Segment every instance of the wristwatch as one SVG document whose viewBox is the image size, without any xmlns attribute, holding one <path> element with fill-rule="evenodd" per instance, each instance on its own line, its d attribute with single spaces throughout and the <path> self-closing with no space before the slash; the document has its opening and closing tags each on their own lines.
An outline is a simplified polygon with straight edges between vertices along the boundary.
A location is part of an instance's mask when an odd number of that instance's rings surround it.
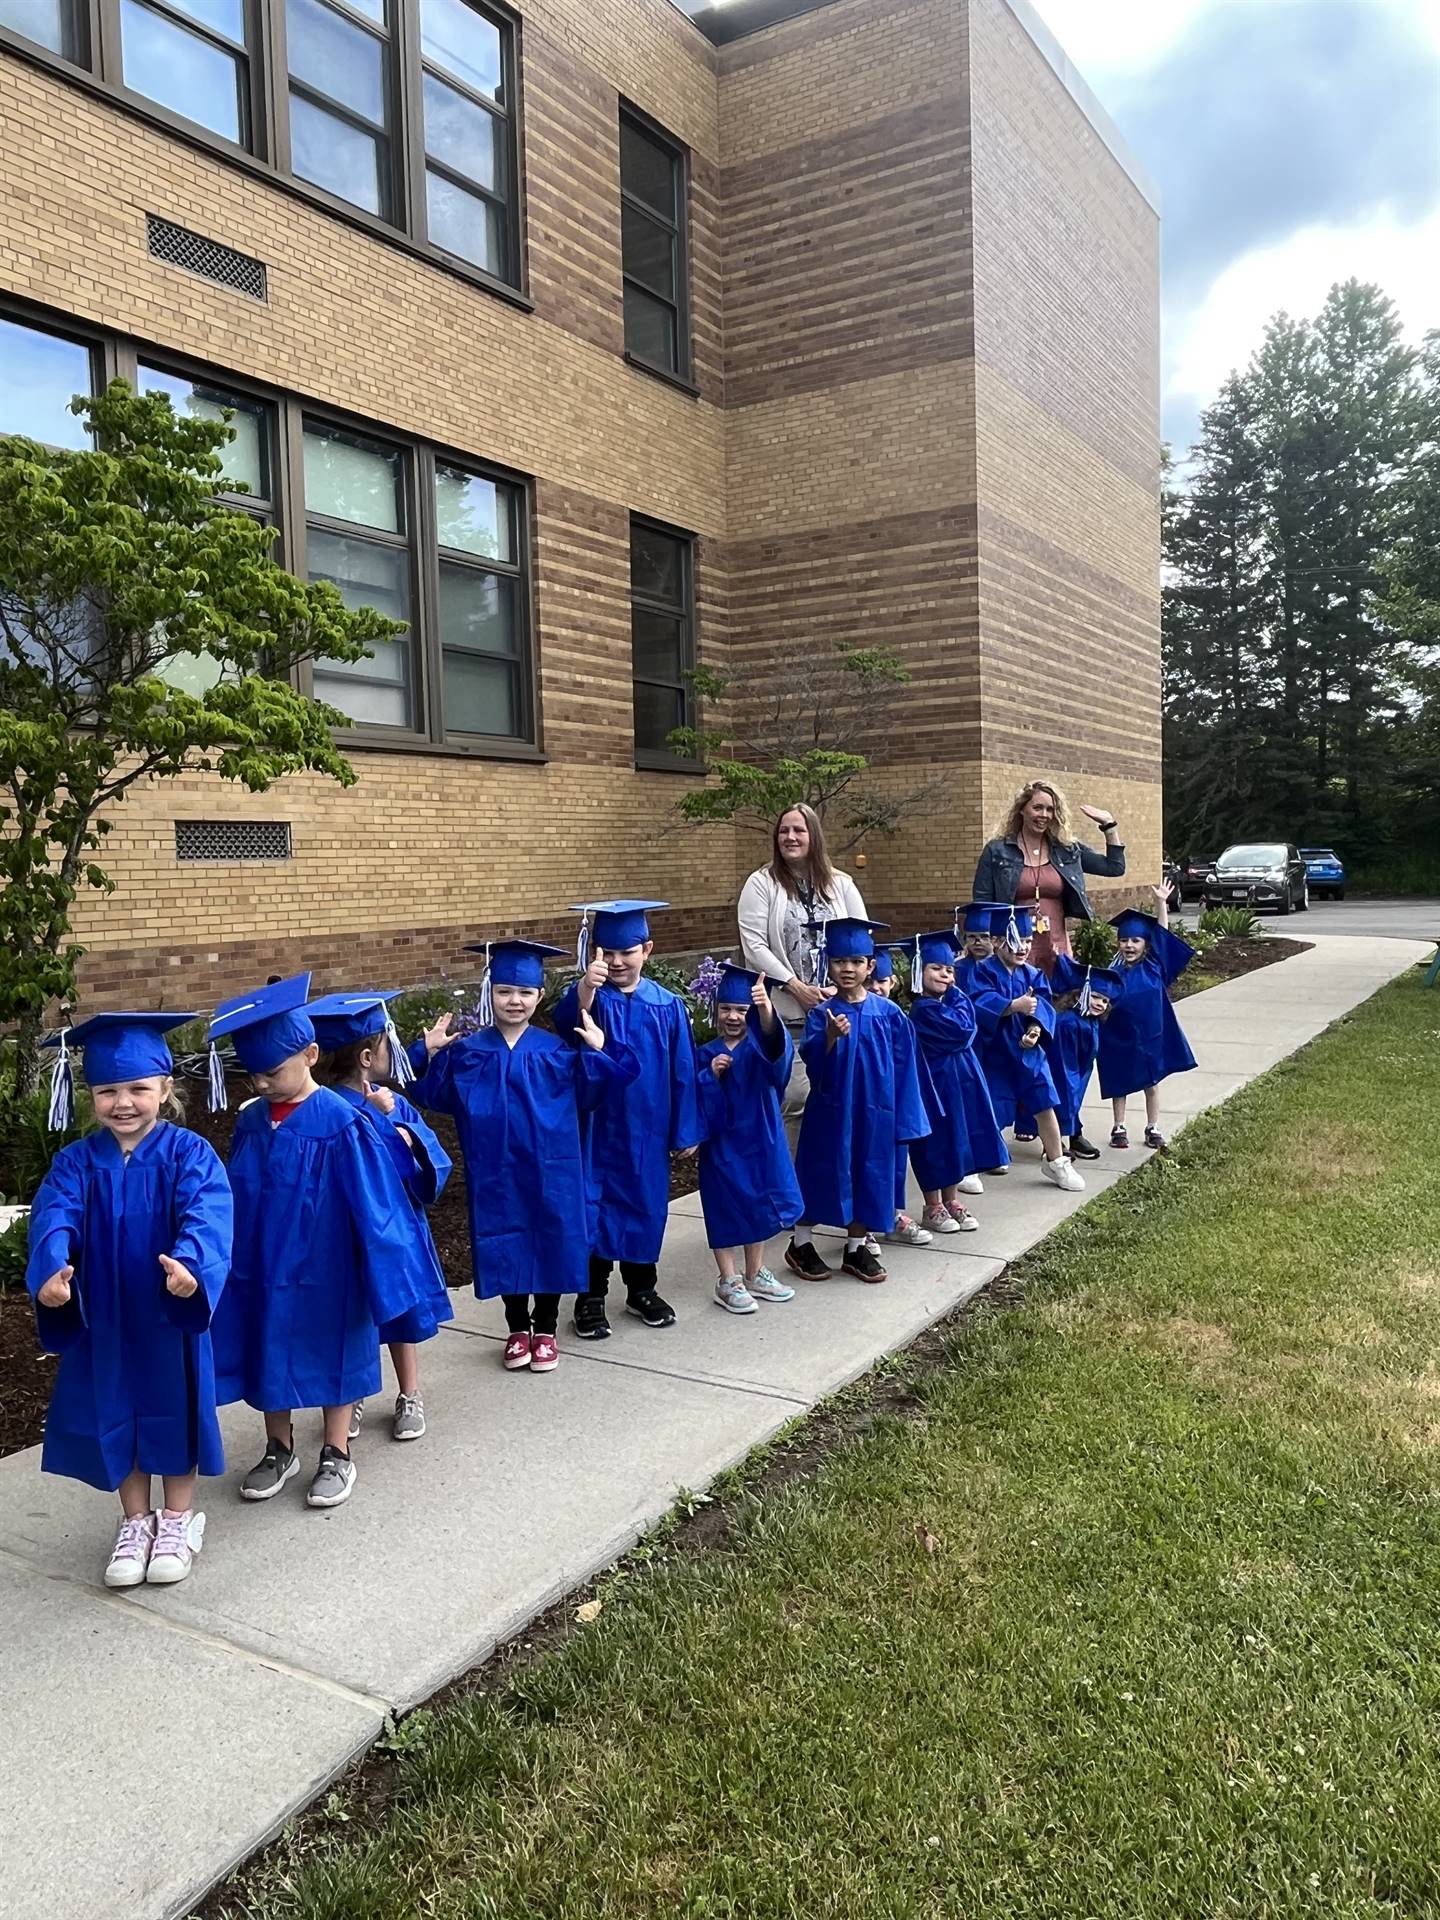
<svg viewBox="0 0 1440 1920">
<path fill-rule="evenodd" d="M 1108 821 L 1098 823 L 1102 834 L 1107 834 L 1118 829 L 1118 822 L 1113 819 Z"/>
</svg>

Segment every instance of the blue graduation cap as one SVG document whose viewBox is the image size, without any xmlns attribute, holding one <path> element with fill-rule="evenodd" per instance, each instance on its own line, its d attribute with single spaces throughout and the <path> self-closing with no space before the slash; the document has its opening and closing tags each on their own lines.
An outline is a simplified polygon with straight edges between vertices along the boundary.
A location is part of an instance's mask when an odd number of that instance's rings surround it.
<svg viewBox="0 0 1440 1920">
<path fill-rule="evenodd" d="M 464 950 L 484 954 L 486 962 L 486 972 L 482 982 L 477 1017 L 481 1028 L 493 1027 L 493 985 L 501 985 L 543 989 L 545 958 L 563 956 L 565 949 L 542 943 L 516 939 L 468 945 Z M 588 962 L 588 954 L 583 958 L 577 944 L 577 960 L 582 969 Z M 581 942 L 586 940 L 586 928 L 582 926 Z"/>
<path fill-rule="evenodd" d="M 214 1042 L 227 1035 L 232 1036 L 237 1057 L 248 1072 L 264 1074 L 316 1041 L 315 1029 L 306 1011 L 312 974 L 306 972 L 226 1000 L 217 1007 L 210 1026 L 210 1103 L 212 1112 L 225 1105 L 224 1078 Z"/>
<path fill-rule="evenodd" d="M 383 1033 L 389 1045 L 392 1077 L 402 1086 L 411 1084 L 415 1076 L 389 1010 L 388 1002 L 400 995 L 400 989 L 379 992 L 371 991 L 333 993 L 309 1003 L 306 1009 L 320 1047 L 328 1052 Z"/>
<path fill-rule="evenodd" d="M 992 935 L 995 915 L 1009 912 L 1002 903 L 973 901 L 957 909 L 957 930 L 967 933 Z"/>
<path fill-rule="evenodd" d="M 894 978 L 894 963 L 893 952 L 890 947 L 882 947 L 875 953 L 875 968 L 873 977 L 876 982 L 883 982 Z"/>
<path fill-rule="evenodd" d="M 1029 909 L 1000 905 L 992 913 L 990 930 L 993 937 L 1003 940 L 1010 952 L 1018 952 L 1024 940 L 1033 938 L 1035 929 L 1033 915 Z"/>
<path fill-rule="evenodd" d="M 1113 1001 L 1122 991 L 1124 983 L 1119 974 L 1109 969 L 1085 965 L 1068 955 L 1060 954 L 1055 957 L 1050 979 L 1052 992 L 1059 995 L 1079 992 L 1078 1011 L 1083 1015 L 1089 1013 L 1092 994 L 1101 994 Z"/>
<path fill-rule="evenodd" d="M 919 968 L 927 964 L 938 965 L 952 965 L 963 947 L 963 941 L 952 929 L 916 934 L 914 941 L 914 959 L 917 988 Z"/>
<path fill-rule="evenodd" d="M 599 949 L 622 951 L 642 944 L 651 938 L 647 913 L 665 908 L 669 902 L 654 900 L 608 900 L 573 905 L 570 910 L 583 916 L 577 947 L 577 963 L 582 970 L 588 965 L 592 940 L 589 915 L 595 915 L 592 944 Z"/>
<path fill-rule="evenodd" d="M 88 1087 L 106 1086 L 173 1074 L 174 1062 L 164 1034 L 199 1017 L 191 1013 L 157 1012 L 115 1012 L 99 1014 L 45 1039 L 44 1046 L 59 1049 L 52 1075 L 47 1120 L 51 1131 L 61 1132 L 74 1123 L 74 1103 L 72 1051 L 82 1052 L 82 1073 Z"/>
<path fill-rule="evenodd" d="M 1134 908 L 1123 910 L 1112 918 L 1109 923 L 1121 938 L 1139 937 L 1148 941 L 1153 955 L 1179 972 L 1193 956 L 1193 950 L 1188 943 L 1165 927 L 1153 916 Z"/>
<path fill-rule="evenodd" d="M 1091 995 L 1099 994 L 1113 1002 L 1124 990 L 1124 980 L 1116 970 L 1104 968 L 1088 968 L 1086 972 L 1086 977 L 1081 989 L 1081 1012 L 1088 1012 Z"/>
<path fill-rule="evenodd" d="M 839 917 L 822 922 L 820 932 L 820 967 L 823 980 L 829 960 L 840 958 L 871 957 L 876 951 L 875 936 L 889 931 L 889 924 L 857 917 Z"/>
</svg>

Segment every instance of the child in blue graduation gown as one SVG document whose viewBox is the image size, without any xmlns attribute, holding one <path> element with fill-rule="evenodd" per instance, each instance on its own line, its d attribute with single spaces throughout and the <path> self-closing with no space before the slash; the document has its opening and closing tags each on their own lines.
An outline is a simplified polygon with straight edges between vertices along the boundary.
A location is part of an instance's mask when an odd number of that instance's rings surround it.
<svg viewBox="0 0 1440 1920">
<path fill-rule="evenodd" d="M 793 1064 L 793 1043 L 773 1007 L 762 975 L 734 965 L 726 966 L 717 990 L 715 1016 L 720 1035 L 699 1049 L 699 1092 L 706 1137 L 700 1148 L 698 1180 L 708 1240 L 717 1262 L 716 1302 L 732 1315 L 756 1312 L 758 1301 L 782 1302 L 794 1298 L 794 1289 L 779 1281 L 764 1263 L 765 1243 L 776 1233 L 794 1227 L 803 1206 L 783 1123 L 782 1098 Z M 744 1278 L 735 1272 L 736 1250 L 743 1250 Z"/>
<path fill-rule="evenodd" d="M 430 1297 L 423 1304 L 379 1328 L 380 1338 L 389 1348 L 398 1390 L 390 1428 L 396 1442 L 422 1438 L 428 1428 L 419 1383 L 418 1344 L 429 1340 L 454 1314 L 424 1208 L 436 1201 L 451 1171 L 451 1160 L 435 1134 L 409 1100 L 383 1083 L 393 1077 L 403 1085 L 415 1077 L 385 1004 L 397 994 L 391 993 L 335 993 L 307 1007 L 322 1054 L 318 1076 L 352 1106 L 367 1111 L 401 1147 L 397 1165 L 410 1198 L 419 1250 L 433 1281 Z M 352 1441 L 360 1435 L 364 1400 L 354 1404 L 347 1438 Z"/>
<path fill-rule="evenodd" d="M 194 1016 L 138 1013 L 99 1015 L 64 1035 L 52 1113 L 67 1120 L 70 1094 L 69 1046 L 83 1047 L 83 1074 L 92 1091 L 97 1130 L 60 1150 L 35 1195 L 30 1217 L 27 1278 L 44 1350 L 61 1355 L 45 1427 L 42 1468 L 121 1495 L 122 1521 L 104 1579 L 107 1587 L 171 1584 L 185 1578 L 203 1542 L 205 1515 L 193 1510 L 196 1476 L 224 1472 L 209 1328 L 230 1268 L 233 1202 L 222 1162 L 208 1143 L 163 1116 L 173 1099 L 172 1059 L 163 1035 Z M 163 1507 L 152 1508 L 153 1475 L 163 1478 Z"/>
<path fill-rule="evenodd" d="M 910 1145 L 910 1159 L 925 1196 L 922 1224 L 933 1232 L 973 1231 L 978 1224 L 962 1202 L 965 1181 L 997 1163 L 1005 1150 L 982 1071 L 976 1060 L 978 1022 L 972 1002 L 955 984 L 955 965 L 962 943 L 954 932 L 941 931 L 917 936 L 912 971 L 917 990 L 910 1009 L 919 1049 L 937 1093 L 940 1111 L 929 1136 Z"/>
<path fill-rule="evenodd" d="M 981 969 L 994 957 L 995 943 L 991 930 L 997 916 L 1009 911 L 999 903 L 987 902 L 970 902 L 957 911 L 957 929 L 962 941 L 962 950 L 955 960 L 955 985 L 964 993 L 973 998 Z"/>
<path fill-rule="evenodd" d="M 1082 1191 L 1085 1183 L 1066 1154 L 1057 1114 L 1058 1096 L 1050 1065 L 1055 1045 L 1056 1021 L 1048 980 L 1027 962 L 1034 931 L 1029 911 L 1003 906 L 994 916 L 995 953 L 977 972 L 973 1000 L 980 1030 L 985 1074 L 1000 1124 L 1013 1124 L 1017 1114 L 1032 1115 L 1042 1143 L 1042 1175 L 1064 1191 Z"/>
<path fill-rule="evenodd" d="M 585 961 L 580 979 L 564 995 L 553 1012 L 557 1032 L 574 1038 L 580 1011 L 588 1011 L 608 1038 L 620 1041 L 638 1059 L 638 1078 L 586 1118 L 585 1142 L 599 1201 L 586 1293 L 576 1301 L 575 1330 L 580 1338 L 603 1339 L 610 1335 L 606 1304 L 612 1265 L 618 1260 L 627 1295 L 626 1311 L 652 1330 L 674 1325 L 674 1310 L 659 1294 L 657 1267 L 668 1217 L 671 1154 L 694 1152 L 703 1135 L 697 1090 L 698 1062 L 689 1016 L 681 998 L 643 976 L 643 965 L 653 949 L 647 915 L 665 904 L 653 901 L 609 901 L 573 909 L 585 915 L 580 938 Z M 588 915 L 596 914 L 591 953 Z"/>
<path fill-rule="evenodd" d="M 888 1277 L 865 1235 L 889 1231 L 895 1219 L 896 1146 L 924 1136 L 931 1126 L 923 1105 L 913 1029 L 898 1004 L 866 989 L 876 933 L 886 931 L 884 924 L 850 917 L 829 921 L 822 931 L 825 970 L 837 994 L 808 1014 L 801 1048 L 811 1085 L 795 1160 L 805 1211 L 786 1252 L 787 1265 L 806 1279 L 827 1280 L 832 1271 L 813 1244 L 812 1229 L 817 1222 L 845 1226 L 847 1235 L 842 1270 L 872 1284 Z"/>
<path fill-rule="evenodd" d="M 241 1482 L 240 1493 L 248 1501 L 270 1500 L 300 1469 L 293 1438 L 292 1409 L 321 1406 L 325 1435 L 306 1504 L 328 1509 L 349 1499 L 357 1476 L 347 1441 L 353 1403 L 380 1390 L 379 1328 L 433 1301 L 434 1272 L 420 1239 L 401 1167 L 402 1145 L 375 1117 L 312 1077 L 319 1051 L 306 1007 L 310 977 L 306 973 L 222 1003 L 211 1024 L 212 1043 L 228 1034 L 259 1095 L 239 1112 L 230 1149 L 229 1174 L 236 1201 L 236 1236 L 230 1281 L 215 1328 L 217 1379 L 221 1401 L 243 1399 L 264 1415 L 267 1440 L 264 1456 Z M 212 1053 L 212 1086 L 219 1063 Z"/>
<path fill-rule="evenodd" d="M 983 1142 L 995 1140 L 997 1156 L 992 1164 L 983 1166 L 960 1183 L 962 1193 L 982 1193 L 981 1173 L 994 1177 L 1008 1177 L 1010 1158 L 985 1072 L 983 1053 L 984 1036 L 977 1026 L 977 1039 L 962 1080 L 967 1122 L 978 1155 L 984 1152 Z M 955 986 L 974 1004 L 981 971 L 993 957 L 995 944 L 990 929 L 997 914 L 1009 912 L 997 903 L 971 902 L 956 910 L 956 922 L 964 946 L 955 963 Z"/>
<path fill-rule="evenodd" d="M 878 1260 L 880 1253 L 879 1241 L 881 1237 L 893 1243 L 922 1247 L 931 1244 L 933 1236 L 908 1214 L 909 1153 L 907 1145 L 902 1142 L 896 1148 L 895 1216 L 891 1231 L 883 1236 L 867 1233 L 866 1243 Z M 882 946 L 875 954 L 867 984 L 868 991 L 888 1000 L 894 997 L 896 982 L 892 949 Z M 921 1081 L 922 1102 L 933 1125 L 938 1102 L 917 1053 L 917 1068 Z"/>
<path fill-rule="evenodd" d="M 421 1106 L 450 1115 L 457 1125 L 464 1162 L 476 1296 L 503 1299 L 508 1334 L 502 1358 L 505 1370 L 547 1373 L 558 1365 L 557 1325 L 561 1295 L 584 1295 L 596 1212 L 582 1152 L 581 1115 L 620 1093 L 637 1075 L 640 1063 L 624 1047 L 604 1036 L 586 1014 L 577 1015 L 574 1046 L 531 1023 L 542 997 L 545 958 L 561 950 L 534 942 L 506 941 L 487 949 L 490 957 L 481 1001 L 485 1027 L 465 1036 L 452 1034 L 448 1013 L 429 1030 L 410 1056 L 420 1075 L 410 1094 Z"/>
<path fill-rule="evenodd" d="M 1159 1128 L 1159 1084 L 1171 1074 L 1193 1069 L 1197 1064 L 1177 1020 L 1167 989 L 1181 975 L 1195 955 L 1188 943 L 1168 929 L 1168 901 L 1172 890 L 1169 884 L 1152 889 L 1160 906 L 1158 919 L 1131 909 L 1112 918 L 1118 940 L 1117 970 L 1123 987 L 1103 1027 L 1098 1059 L 1101 1094 L 1113 1102 L 1112 1148 L 1123 1149 L 1130 1146 L 1125 1121 L 1127 1095 L 1143 1089 L 1146 1107 L 1145 1146 L 1157 1150 L 1166 1144 Z"/>
<path fill-rule="evenodd" d="M 1059 1101 L 1057 1112 L 1071 1159 L 1098 1160 L 1100 1151 L 1084 1136 L 1082 1122 L 1083 1107 L 1097 1057 L 1102 1026 L 1123 986 L 1119 976 L 1110 970 L 1084 966 L 1067 955 L 1056 955 L 1049 977 L 1057 1015 L 1057 1049 L 1051 1066 Z"/>
</svg>

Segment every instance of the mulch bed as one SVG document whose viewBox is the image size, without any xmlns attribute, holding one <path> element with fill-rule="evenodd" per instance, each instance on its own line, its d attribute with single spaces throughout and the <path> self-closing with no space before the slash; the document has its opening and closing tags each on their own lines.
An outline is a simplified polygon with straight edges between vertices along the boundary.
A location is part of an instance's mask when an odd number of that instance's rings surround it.
<svg viewBox="0 0 1440 1920">
<path fill-rule="evenodd" d="M 41 1353 L 36 1344 L 33 1308 L 26 1293 L 0 1291 L 0 1457 L 39 1442 L 56 1360 Z M 456 1166 L 429 1219 L 449 1287 L 460 1290 L 471 1285 L 465 1175 L 452 1122 L 442 1116 L 431 1116 L 437 1133 Z M 1227 940 L 1199 959 L 1171 992 L 1175 999 L 1306 951 L 1308 942 L 1268 935 L 1260 940 Z M 214 1117 L 205 1110 L 203 1082 L 185 1086 L 189 1124 L 225 1155 L 234 1126 L 235 1108 Z M 695 1191 L 699 1180 L 696 1160 L 672 1161 L 671 1198 Z"/>
</svg>

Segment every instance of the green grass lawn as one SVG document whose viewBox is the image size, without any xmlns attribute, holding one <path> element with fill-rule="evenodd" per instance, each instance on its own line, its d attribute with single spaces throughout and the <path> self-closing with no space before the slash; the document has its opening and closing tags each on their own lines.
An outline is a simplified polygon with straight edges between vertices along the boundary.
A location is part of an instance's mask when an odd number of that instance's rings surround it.
<svg viewBox="0 0 1440 1920">
<path fill-rule="evenodd" d="M 977 1313 L 949 1337 L 942 1365 L 916 1374 L 917 1409 L 841 1446 L 812 1477 L 733 1499 L 725 1546 L 669 1553 L 602 1589 L 603 1612 L 556 1653 L 518 1666 L 419 1720 L 379 1813 L 341 1794 L 222 1909 L 257 1920 L 608 1920 L 634 1916 L 1054 1919 L 1440 1915 L 1440 1677 L 1435 1658 L 1440 1557 L 1440 1178 L 1436 1175 L 1438 994 L 1422 993 L 1414 975 L 1183 1136 L 1176 1149 L 1077 1216 L 1022 1265 L 1020 1305 Z"/>
</svg>

